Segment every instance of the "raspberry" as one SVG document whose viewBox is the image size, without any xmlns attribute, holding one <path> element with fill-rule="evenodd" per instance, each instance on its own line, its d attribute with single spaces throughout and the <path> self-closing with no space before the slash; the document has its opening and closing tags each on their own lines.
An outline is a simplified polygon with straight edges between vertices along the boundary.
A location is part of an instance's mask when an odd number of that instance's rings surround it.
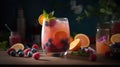
<svg viewBox="0 0 120 67">
<path fill-rule="evenodd" d="M 38 60 L 40 57 L 40 53 L 38 52 L 35 53 L 31 56 L 36 60 Z"/>
<path fill-rule="evenodd" d="M 49 22 L 49 26 L 51 26 L 51 27 L 55 25 L 56 24 L 56 20 L 55 19 L 51 19 Z"/>
<path fill-rule="evenodd" d="M 27 55 L 27 54 L 30 50 L 30 48 L 28 48 L 24 50 L 24 54 Z"/>
<path fill-rule="evenodd" d="M 37 44 L 33 44 L 32 47 L 32 48 L 39 49 L 38 45 Z"/>
<path fill-rule="evenodd" d="M 96 61 L 97 57 L 95 54 L 90 54 L 89 59 L 91 61 Z"/>
<path fill-rule="evenodd" d="M 9 56 L 11 51 L 17 51 L 13 48 L 9 48 L 8 50 L 7 48 L 7 53 Z"/>
</svg>

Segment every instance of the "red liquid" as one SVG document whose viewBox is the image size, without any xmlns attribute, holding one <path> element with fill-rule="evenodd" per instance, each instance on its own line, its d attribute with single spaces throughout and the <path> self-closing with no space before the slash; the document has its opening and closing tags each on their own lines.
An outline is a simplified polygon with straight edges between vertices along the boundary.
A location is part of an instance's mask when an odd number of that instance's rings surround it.
<svg viewBox="0 0 120 67">
<path fill-rule="evenodd" d="M 21 42 L 21 38 L 20 35 L 15 32 L 11 32 L 11 35 L 9 37 L 9 42 L 10 46 L 14 45 L 16 43 L 20 43 Z"/>
<path fill-rule="evenodd" d="M 63 52 L 67 50 L 69 46 L 69 40 L 70 34 L 68 21 L 64 21 L 56 20 L 54 24 L 52 23 L 48 25 L 45 25 L 45 21 L 43 24 L 42 31 L 42 37 L 41 35 L 42 39 L 42 48 L 47 52 Z"/>
</svg>

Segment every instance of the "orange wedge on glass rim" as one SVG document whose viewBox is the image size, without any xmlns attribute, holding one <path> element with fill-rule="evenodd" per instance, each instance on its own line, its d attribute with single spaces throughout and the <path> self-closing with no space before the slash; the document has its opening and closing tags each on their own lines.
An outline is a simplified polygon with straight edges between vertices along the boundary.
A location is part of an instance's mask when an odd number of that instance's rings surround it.
<svg viewBox="0 0 120 67">
<path fill-rule="evenodd" d="M 38 17 L 38 21 L 40 25 L 42 25 L 45 18 L 44 14 L 42 14 Z"/>
<path fill-rule="evenodd" d="M 80 40 L 81 39 L 76 39 L 72 41 L 69 46 L 69 50 L 71 51 L 75 51 L 79 50 L 81 45 Z"/>
<path fill-rule="evenodd" d="M 90 45 L 90 41 L 89 37 L 85 34 L 79 33 L 80 34 L 76 34 L 74 38 L 74 41 L 76 39 L 80 39 L 81 46 L 79 47 L 88 47 Z"/>
<path fill-rule="evenodd" d="M 113 34 L 110 39 L 110 40 L 112 43 L 119 42 L 120 42 L 120 33 L 116 33 L 118 34 Z"/>
</svg>

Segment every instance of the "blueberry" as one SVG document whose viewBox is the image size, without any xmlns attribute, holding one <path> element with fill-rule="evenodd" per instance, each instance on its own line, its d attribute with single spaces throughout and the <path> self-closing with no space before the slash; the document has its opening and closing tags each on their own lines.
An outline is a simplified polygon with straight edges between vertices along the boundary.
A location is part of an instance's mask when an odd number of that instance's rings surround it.
<svg viewBox="0 0 120 67">
<path fill-rule="evenodd" d="M 49 23 L 47 22 L 45 22 L 45 26 L 49 26 Z"/>
<path fill-rule="evenodd" d="M 45 44 L 47 47 L 52 47 L 54 45 L 52 43 L 48 42 Z"/>
<path fill-rule="evenodd" d="M 37 49 L 33 48 L 30 50 L 34 53 L 37 52 Z"/>
<path fill-rule="evenodd" d="M 19 49 L 16 51 L 17 54 L 23 50 Z"/>
<path fill-rule="evenodd" d="M 10 51 L 10 56 L 16 56 L 16 51 Z"/>
<path fill-rule="evenodd" d="M 28 57 L 32 57 L 32 53 L 33 55 L 32 51 L 29 51 L 27 55 Z"/>
<path fill-rule="evenodd" d="M 24 57 L 24 53 L 25 52 L 21 51 L 18 53 L 19 57 Z"/>
<path fill-rule="evenodd" d="M 50 38 L 49 37 L 48 42 L 52 43 L 52 39 Z"/>
</svg>

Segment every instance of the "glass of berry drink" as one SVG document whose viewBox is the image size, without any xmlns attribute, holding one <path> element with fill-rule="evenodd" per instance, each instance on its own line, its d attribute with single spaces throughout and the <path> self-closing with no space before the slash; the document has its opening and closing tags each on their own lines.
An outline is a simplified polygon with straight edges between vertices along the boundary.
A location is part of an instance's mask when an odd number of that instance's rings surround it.
<svg viewBox="0 0 120 67">
<path fill-rule="evenodd" d="M 42 48 L 44 52 L 45 52 L 47 56 L 62 56 L 64 53 L 69 47 L 69 42 L 70 34 L 69 25 L 68 18 L 56 18 L 52 19 L 48 20 L 50 21 L 45 21 L 44 19 L 43 23 L 41 35 L 41 38 L 42 42 L 41 40 L 42 46 Z"/>
</svg>

